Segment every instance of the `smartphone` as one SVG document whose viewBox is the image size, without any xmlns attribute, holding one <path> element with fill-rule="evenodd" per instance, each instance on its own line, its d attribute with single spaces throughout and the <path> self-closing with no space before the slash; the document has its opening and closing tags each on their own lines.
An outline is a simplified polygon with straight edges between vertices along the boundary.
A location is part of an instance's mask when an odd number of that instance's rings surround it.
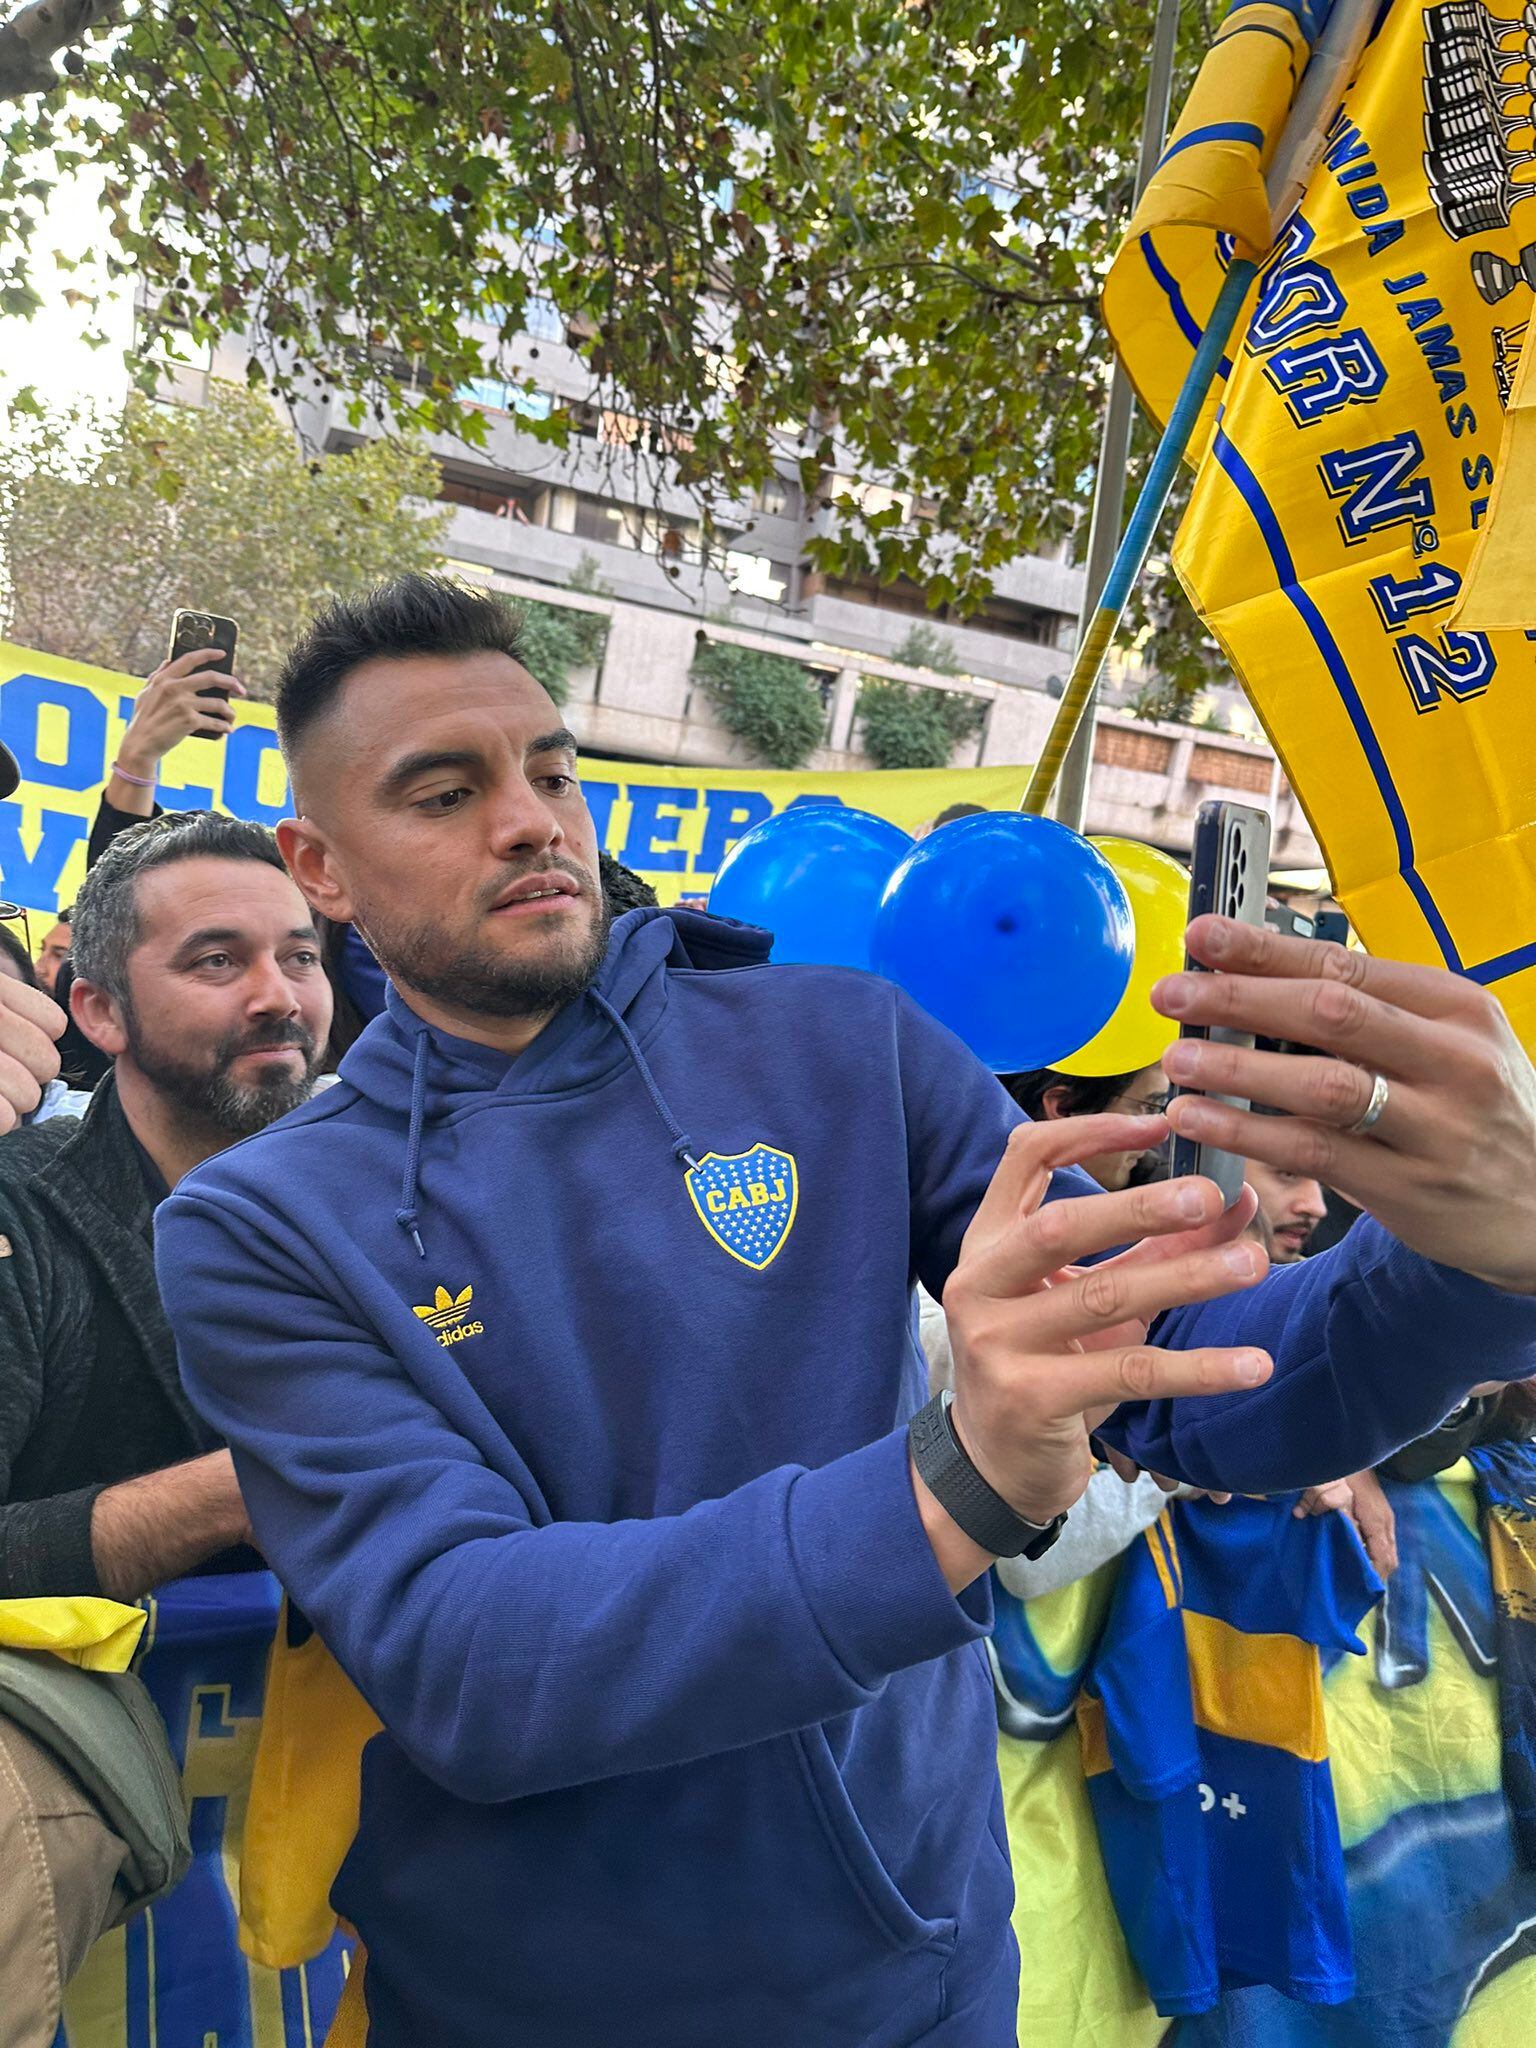
<svg viewBox="0 0 1536 2048">
<path fill-rule="evenodd" d="M 1347 914 L 1341 910 L 1319 910 L 1314 921 L 1314 935 L 1317 939 L 1343 945 L 1348 943 L 1350 932 L 1350 923 Z"/>
<path fill-rule="evenodd" d="M 202 672 L 211 677 L 221 675 L 232 676 L 239 630 L 235 621 L 226 617 L 196 610 L 178 609 L 173 617 L 168 660 L 202 649 L 217 648 L 221 656 L 220 662 L 208 664 Z M 229 701 L 229 691 L 215 686 L 199 690 L 197 695 Z M 210 740 L 223 736 L 215 733 L 200 733 L 191 736 Z"/>
<path fill-rule="evenodd" d="M 1197 815 L 1191 866 L 1190 918 L 1214 912 L 1257 927 L 1265 923 L 1272 821 L 1266 812 L 1225 801 L 1202 803 Z M 1243 1184 L 1243 1157 L 1175 1134 L 1171 1168 L 1174 1176 L 1201 1175 L 1217 1182 L 1227 1208 L 1237 1199 Z M 1185 1024 L 1179 1035 L 1252 1049 L 1253 1036 L 1218 1027 Z M 1242 1109 L 1250 1107 L 1246 1099 L 1222 1095 L 1216 1099 Z M 1186 955 L 1186 970 L 1194 972 L 1212 971 Z M 1204 1093 L 1197 1089 L 1179 1088 L 1177 1094 Z"/>
</svg>

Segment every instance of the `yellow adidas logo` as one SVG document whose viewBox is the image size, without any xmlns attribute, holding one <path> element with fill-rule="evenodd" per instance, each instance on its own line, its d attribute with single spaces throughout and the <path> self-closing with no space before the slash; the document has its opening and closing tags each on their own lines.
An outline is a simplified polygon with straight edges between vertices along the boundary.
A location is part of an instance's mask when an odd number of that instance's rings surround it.
<svg viewBox="0 0 1536 2048">
<path fill-rule="evenodd" d="M 412 1306 L 417 1317 L 432 1326 L 437 1333 L 437 1343 L 446 1348 L 467 1338 L 484 1333 L 484 1324 L 478 1320 L 469 1321 L 465 1319 L 473 1299 L 473 1286 L 466 1286 L 456 1295 L 451 1295 L 444 1286 L 438 1284 L 432 1304 Z"/>
</svg>

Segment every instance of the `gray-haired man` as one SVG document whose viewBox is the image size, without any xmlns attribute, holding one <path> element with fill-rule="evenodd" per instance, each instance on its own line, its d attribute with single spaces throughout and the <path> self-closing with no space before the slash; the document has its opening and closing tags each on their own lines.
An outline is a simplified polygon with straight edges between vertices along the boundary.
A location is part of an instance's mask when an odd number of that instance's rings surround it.
<svg viewBox="0 0 1536 2048">
<path fill-rule="evenodd" d="M 248 1527 L 228 1453 L 185 1401 L 154 1274 L 153 1210 L 186 1171 L 306 1099 L 330 1023 L 331 1000 L 310 915 L 264 827 L 198 813 L 137 826 L 115 841 L 81 887 L 75 913 L 74 1021 L 116 1062 L 81 1121 L 65 1116 L 0 1139 L 0 1598 L 105 1593 L 127 1601 L 247 1541 Z M 124 1845 L 43 1745 L 0 1715 L 0 1868 L 31 1872 L 32 1880 L 0 1886 L 0 1955 L 5 1956 L 6 2048 L 50 2048 L 58 2022 L 61 1990 L 93 1939 L 120 1914 Z M 16 1112 L 46 1072 L 44 997 L 18 987 L 0 1022 L 0 1090 Z"/>
</svg>

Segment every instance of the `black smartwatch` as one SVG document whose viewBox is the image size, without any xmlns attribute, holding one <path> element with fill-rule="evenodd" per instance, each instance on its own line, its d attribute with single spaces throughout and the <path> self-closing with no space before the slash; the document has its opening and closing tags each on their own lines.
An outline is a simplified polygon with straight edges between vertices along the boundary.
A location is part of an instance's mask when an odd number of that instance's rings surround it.
<svg viewBox="0 0 1536 2048">
<path fill-rule="evenodd" d="M 916 1472 L 963 1533 L 994 1557 L 1039 1559 L 1055 1544 L 1067 1519 L 1064 1512 L 1042 1526 L 1020 1517 L 981 1475 L 957 1437 L 950 1411 L 953 1396 L 947 1390 L 934 1398 L 913 1417 L 909 1425 L 910 1448 Z"/>
</svg>

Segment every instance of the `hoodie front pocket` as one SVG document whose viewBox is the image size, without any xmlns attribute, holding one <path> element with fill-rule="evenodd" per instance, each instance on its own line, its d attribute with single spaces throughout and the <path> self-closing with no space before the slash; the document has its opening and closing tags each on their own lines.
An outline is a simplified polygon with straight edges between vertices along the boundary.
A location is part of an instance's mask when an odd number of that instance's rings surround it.
<svg viewBox="0 0 1536 2048">
<path fill-rule="evenodd" d="M 592 1783 L 497 1806 L 456 1801 L 418 1774 L 386 1738 L 365 1753 L 362 1828 L 334 1892 L 338 1908 L 356 1927 L 370 1954 L 369 2007 L 381 2048 L 501 2048 L 876 2048 L 921 2041 L 942 2017 L 955 1922 L 927 1922 L 907 1908 L 851 1814 L 820 1732 L 809 1730 L 681 1766 Z M 810 1759 L 820 1742 L 830 1784 Z M 954 1893 L 964 1890 L 965 1869 L 953 1872 Z"/>
<path fill-rule="evenodd" d="M 925 1945 L 952 1946 L 958 1925 L 954 1919 L 926 1920 L 913 1910 L 884 1865 L 851 1800 L 821 1727 L 810 1727 L 792 1736 L 805 1778 L 810 1800 L 833 1852 L 875 1928 L 897 1953 L 906 1953 Z"/>
</svg>

